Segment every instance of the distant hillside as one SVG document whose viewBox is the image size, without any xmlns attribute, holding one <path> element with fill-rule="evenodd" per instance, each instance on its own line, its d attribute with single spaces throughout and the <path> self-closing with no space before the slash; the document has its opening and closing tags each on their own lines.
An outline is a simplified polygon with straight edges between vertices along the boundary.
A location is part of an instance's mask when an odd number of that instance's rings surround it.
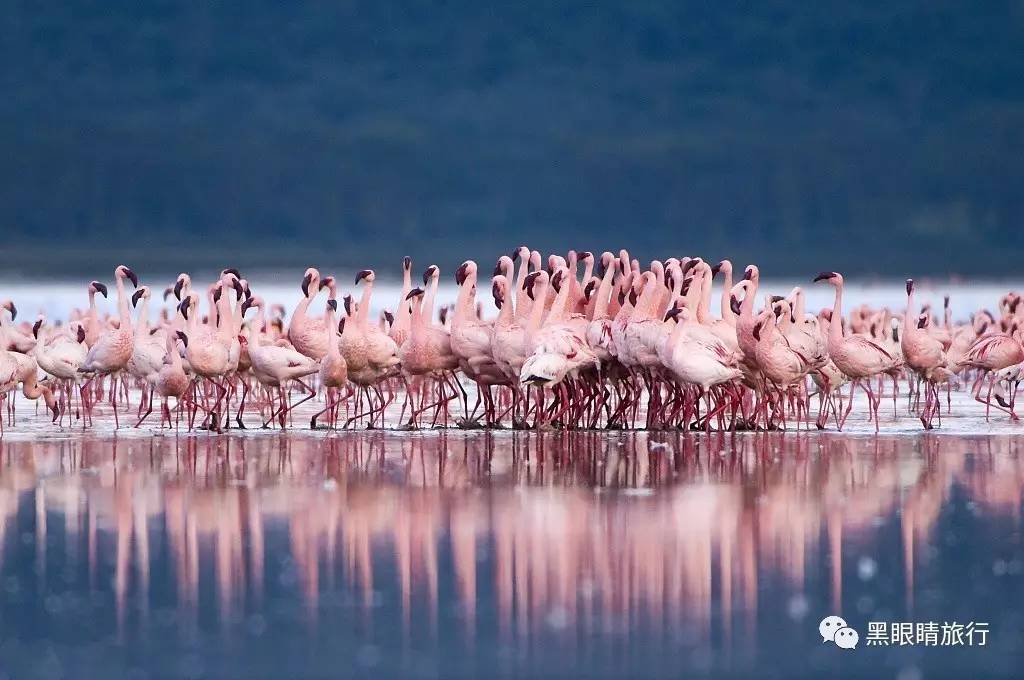
<svg viewBox="0 0 1024 680">
<path fill-rule="evenodd" d="M 838 2 L 520 1 L 197 2 L 118 0 L 39 3 L 23 0 L 4 7 L 0 48 L 0 225 L 10 248 L 3 266 L 16 268 L 57 246 L 60 258 L 84 244 L 146 250 L 156 259 L 204 248 L 199 257 L 297 261 L 324 253 L 340 263 L 390 262 L 406 251 L 450 263 L 466 254 L 487 255 L 523 242 L 545 247 L 631 247 L 645 255 L 698 251 L 760 260 L 787 272 L 835 266 L 871 271 L 979 271 L 988 261 L 1003 269 L 1019 261 L 1024 243 L 1024 6 L 1017 2 Z"/>
</svg>

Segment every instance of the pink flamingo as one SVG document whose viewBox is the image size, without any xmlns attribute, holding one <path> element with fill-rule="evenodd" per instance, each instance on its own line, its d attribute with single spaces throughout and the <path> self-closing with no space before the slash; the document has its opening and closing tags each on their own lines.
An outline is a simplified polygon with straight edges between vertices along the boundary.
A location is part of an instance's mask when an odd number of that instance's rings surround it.
<svg viewBox="0 0 1024 680">
<path fill-rule="evenodd" d="M 853 404 L 853 394 L 859 384 L 869 398 L 869 408 L 874 417 L 876 434 L 879 430 L 878 415 L 878 406 L 880 398 L 876 400 L 868 379 L 901 366 L 903 361 L 869 338 L 856 334 L 844 335 L 842 324 L 842 311 L 843 277 L 838 272 L 823 272 L 814 278 L 815 282 L 826 281 L 836 289 L 831 322 L 829 329 L 829 354 L 838 369 L 853 381 L 850 399 L 839 427 L 840 431 L 851 411 Z"/>
<path fill-rule="evenodd" d="M 119 323 L 117 328 L 109 328 L 102 333 L 91 347 L 81 367 L 80 372 L 92 375 L 81 389 L 81 394 L 85 394 L 95 375 L 111 375 L 124 369 L 131 357 L 134 349 L 134 334 L 128 299 L 125 292 L 124 279 L 130 279 L 134 287 L 138 288 L 138 279 L 134 272 L 124 265 L 120 265 L 114 271 L 118 298 Z M 119 427 L 116 395 L 112 395 L 111 401 L 115 418 L 115 430 Z M 91 417 L 92 404 L 86 400 L 86 409 Z"/>
</svg>

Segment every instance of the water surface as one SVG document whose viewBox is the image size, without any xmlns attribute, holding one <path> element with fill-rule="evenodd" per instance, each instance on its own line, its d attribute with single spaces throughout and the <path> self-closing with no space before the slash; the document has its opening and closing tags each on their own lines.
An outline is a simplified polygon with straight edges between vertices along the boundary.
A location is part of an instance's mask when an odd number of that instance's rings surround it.
<svg viewBox="0 0 1024 680">
<path fill-rule="evenodd" d="M 1020 524 L 1024 469 L 1019 438 L 1013 436 L 762 434 L 457 432 L 451 431 L 123 437 L 93 434 L 0 444 L 0 672 L 11 678 L 456 676 L 545 677 L 761 676 L 835 675 L 868 677 L 1019 676 L 1023 651 L 1024 560 Z M 988 622 L 990 631 L 985 647 L 868 647 L 867 621 Z M 820 641 L 818 620 L 839 613 L 861 634 L 858 649 L 846 651 Z"/>
</svg>

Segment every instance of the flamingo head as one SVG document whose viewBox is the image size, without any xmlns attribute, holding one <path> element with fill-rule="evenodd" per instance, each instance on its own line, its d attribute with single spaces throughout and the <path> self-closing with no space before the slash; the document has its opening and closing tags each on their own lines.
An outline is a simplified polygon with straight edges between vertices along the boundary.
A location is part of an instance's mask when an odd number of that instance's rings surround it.
<svg viewBox="0 0 1024 680">
<path fill-rule="evenodd" d="M 467 260 L 459 266 L 455 273 L 455 280 L 458 286 L 462 286 L 469 277 L 476 274 L 477 267 L 475 262 L 471 260 Z"/>
<path fill-rule="evenodd" d="M 412 267 L 412 258 L 409 256 L 403 256 L 403 262 L 402 266 L 404 272 L 410 272 Z"/>
<path fill-rule="evenodd" d="M 94 294 L 97 293 L 101 294 L 104 298 L 108 298 L 108 290 L 105 284 L 101 283 L 97 281 L 92 281 L 89 285 L 88 289 L 90 294 Z"/>
<path fill-rule="evenodd" d="M 395 317 L 390 311 L 385 309 L 382 313 L 383 318 L 389 327 L 394 324 Z"/>
<path fill-rule="evenodd" d="M 338 331 L 339 335 L 343 335 L 346 323 L 346 318 L 344 317 L 340 319 L 338 326 Z"/>
<path fill-rule="evenodd" d="M 542 281 L 542 285 L 546 286 L 549 280 L 548 273 L 544 271 L 536 271 L 538 272 L 533 272 L 527 276 L 524 282 L 524 289 L 531 300 L 536 300 L 535 293 L 535 287 L 538 280 Z"/>
<path fill-rule="evenodd" d="M 906 292 L 908 296 L 913 292 L 914 288 L 914 283 L 913 279 L 907 279 L 905 289 L 906 287 Z"/>
<path fill-rule="evenodd" d="M 505 289 L 507 285 L 507 281 L 503 275 L 495 275 L 492 280 L 492 295 L 496 307 L 500 310 L 504 302 L 505 294 Z"/>
<path fill-rule="evenodd" d="M 133 307 L 137 307 L 139 300 L 145 298 L 143 299 L 149 300 L 151 296 L 149 286 L 141 286 L 134 292 L 131 299 Z"/>
<path fill-rule="evenodd" d="M 38 334 L 41 327 L 44 322 L 44 319 L 41 315 L 34 323 L 32 327 L 32 333 L 34 338 L 38 339 Z"/>
<path fill-rule="evenodd" d="M 187 349 L 188 345 L 188 337 L 184 332 L 179 330 L 176 334 L 178 338 L 183 344 Z"/>
<path fill-rule="evenodd" d="M 245 336 L 240 334 L 236 337 L 242 349 L 247 348 L 248 344 L 248 338 Z"/>
<path fill-rule="evenodd" d="M 755 283 L 759 281 L 759 268 L 755 265 L 748 265 L 744 271 L 744 279 L 755 282 Z"/>
<path fill-rule="evenodd" d="M 255 296 L 250 296 L 243 301 L 240 310 L 241 314 L 243 315 L 252 307 L 262 308 L 264 304 L 262 298 Z"/>
<path fill-rule="evenodd" d="M 128 267 L 124 265 L 119 265 L 115 271 L 115 277 L 121 279 L 126 278 L 130 280 L 135 288 L 138 288 L 139 282 L 137 275 Z"/>
<path fill-rule="evenodd" d="M 333 298 L 327 300 L 327 307 L 333 312 L 337 312 L 337 300 Z"/>
<path fill-rule="evenodd" d="M 86 338 L 86 334 L 84 326 L 78 323 L 76 337 L 78 343 L 80 344 L 84 343 Z"/>
<path fill-rule="evenodd" d="M 186 273 L 180 273 L 177 278 L 172 290 L 176 299 L 181 300 L 182 298 L 182 290 L 187 287 L 191 288 L 191 281 L 190 276 Z"/>
<path fill-rule="evenodd" d="M 435 278 L 439 277 L 439 268 L 435 265 L 429 265 L 425 270 L 423 276 L 423 283 L 426 284 Z"/>
<path fill-rule="evenodd" d="M 369 283 L 373 283 L 375 280 L 375 271 L 368 269 L 364 269 L 357 273 L 355 280 L 355 284 L 358 285 L 361 281 L 365 280 Z"/>
<path fill-rule="evenodd" d="M 583 291 L 583 295 L 586 302 L 589 302 L 599 283 L 598 279 L 594 278 L 589 281 L 585 287 Z"/>
<path fill-rule="evenodd" d="M 834 272 L 823 272 L 814 277 L 813 282 L 826 281 L 831 285 L 838 286 L 842 284 L 843 280 L 841 274 Z"/>
<path fill-rule="evenodd" d="M 416 298 L 421 298 L 426 292 L 421 288 L 418 287 L 411 290 L 407 295 L 405 300 L 410 300 Z"/>
<path fill-rule="evenodd" d="M 0 305 L 10 313 L 12 322 L 16 318 L 17 314 L 17 309 L 12 300 L 4 300 Z"/>
<path fill-rule="evenodd" d="M 311 287 L 315 291 L 319 290 L 320 274 L 316 268 L 311 267 L 305 271 L 301 286 L 304 297 L 310 297 L 309 291 Z"/>
</svg>

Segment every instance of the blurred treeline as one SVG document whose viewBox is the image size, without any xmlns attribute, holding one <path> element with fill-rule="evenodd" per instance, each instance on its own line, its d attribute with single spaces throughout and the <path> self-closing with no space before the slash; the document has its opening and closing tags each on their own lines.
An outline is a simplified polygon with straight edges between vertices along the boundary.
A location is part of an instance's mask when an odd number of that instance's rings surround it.
<svg viewBox="0 0 1024 680">
<path fill-rule="evenodd" d="M 161 263 L 173 258 L 290 266 L 312 258 L 333 263 L 391 265 L 405 251 L 449 265 L 466 256 L 486 257 L 522 242 L 549 248 L 634 248 L 641 256 L 693 253 L 757 260 L 786 274 L 835 267 L 900 276 L 905 272 L 977 272 L 989 264 L 1005 275 L 1022 254 L 1024 199 L 1024 12 L 1022 2 L 953 0 L 865 1 L 518 0 L 268 2 L 264 1 L 11 0 L 0 14 L 0 149 L 0 220 L 9 272 L 48 255 L 65 268 L 122 254 Z"/>
</svg>

